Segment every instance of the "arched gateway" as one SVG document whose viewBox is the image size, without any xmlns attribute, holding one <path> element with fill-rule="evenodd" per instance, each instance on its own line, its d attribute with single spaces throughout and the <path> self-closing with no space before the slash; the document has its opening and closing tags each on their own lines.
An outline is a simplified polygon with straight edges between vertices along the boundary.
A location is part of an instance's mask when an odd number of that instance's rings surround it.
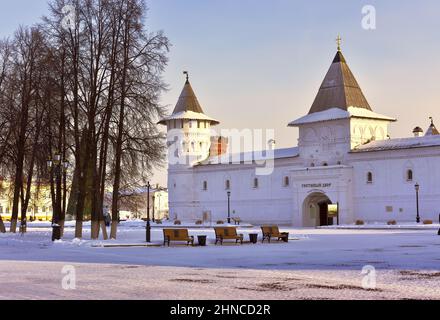
<svg viewBox="0 0 440 320">
<path fill-rule="evenodd" d="M 318 191 L 309 194 L 306 198 L 303 203 L 303 227 L 309 227 L 324 226 L 336 224 L 337 217 L 338 213 L 338 204 L 333 204 L 329 197 L 325 193 Z"/>
</svg>

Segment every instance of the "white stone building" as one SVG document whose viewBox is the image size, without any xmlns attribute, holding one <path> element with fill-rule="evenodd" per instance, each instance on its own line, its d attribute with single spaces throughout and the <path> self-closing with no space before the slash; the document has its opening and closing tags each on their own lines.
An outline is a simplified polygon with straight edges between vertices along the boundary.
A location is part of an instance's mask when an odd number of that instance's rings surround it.
<svg viewBox="0 0 440 320">
<path fill-rule="evenodd" d="M 299 129 L 298 147 L 273 150 L 274 171 L 269 175 L 256 174 L 257 162 L 233 162 L 226 151 L 227 138 L 212 137 L 211 127 L 220 122 L 205 115 L 192 89 L 188 78 L 173 114 L 159 122 L 168 128 L 169 163 L 168 181 L 170 217 L 185 220 L 209 219 L 213 221 L 228 219 L 228 192 L 230 192 L 230 214 L 250 223 L 271 223 L 309 227 L 339 223 L 346 224 L 361 220 L 366 222 L 395 220 L 399 222 L 416 221 L 417 209 L 415 184 L 419 185 L 419 213 L 422 221 L 427 219 L 436 220 L 440 211 L 440 136 L 432 121 L 424 137 L 420 128 L 414 129 L 414 136 L 402 139 L 390 139 L 389 124 L 396 119 L 373 112 L 339 49 L 308 114 L 288 125 Z"/>
</svg>

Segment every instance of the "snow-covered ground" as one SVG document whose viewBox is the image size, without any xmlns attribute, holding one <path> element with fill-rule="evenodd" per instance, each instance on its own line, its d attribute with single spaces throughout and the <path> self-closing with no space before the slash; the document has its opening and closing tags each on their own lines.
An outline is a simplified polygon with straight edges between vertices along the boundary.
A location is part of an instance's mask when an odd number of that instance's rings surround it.
<svg viewBox="0 0 440 320">
<path fill-rule="evenodd" d="M 363 230 L 307 229 L 281 228 L 289 233 L 292 240 L 287 243 L 255 244 L 214 246 L 214 231 L 210 228 L 189 229 L 191 235 L 208 235 L 208 247 L 191 247 L 175 244 L 170 247 L 118 247 L 116 245 L 145 244 L 145 222 L 123 222 L 120 227 L 117 241 L 105 241 L 74 240 L 72 224 L 67 227 L 65 240 L 54 244 L 50 240 L 51 229 L 45 223 L 31 223 L 25 236 L 8 234 L 0 235 L 0 299 L 64 299 L 225 299 L 400 299 L 404 298 L 427 299 L 440 299 L 440 237 L 435 230 Z M 76 272 L 76 290 L 66 290 L 62 289 L 63 269 L 67 265 L 74 265 Z M 363 289 L 362 282 L 366 276 L 360 273 L 366 264 L 376 268 L 377 286 L 375 290 Z M 152 241 L 159 246 L 162 242 L 162 229 L 152 228 Z M 239 230 L 248 240 L 248 234 L 260 232 L 258 228 L 244 228 Z M 85 225 L 84 239 L 89 238 L 90 228 Z M 117 247 L 106 248 L 102 244 L 111 244 Z"/>
<path fill-rule="evenodd" d="M 341 225 L 323 226 L 317 228 L 324 229 L 364 229 L 362 230 L 373 229 L 402 230 L 408 229 L 409 230 L 437 230 L 440 228 L 440 224 L 429 224 L 404 222 L 394 225 L 389 225 L 383 222 L 373 222 L 371 223 L 367 223 L 363 225 L 357 225 L 353 224 Z"/>
</svg>

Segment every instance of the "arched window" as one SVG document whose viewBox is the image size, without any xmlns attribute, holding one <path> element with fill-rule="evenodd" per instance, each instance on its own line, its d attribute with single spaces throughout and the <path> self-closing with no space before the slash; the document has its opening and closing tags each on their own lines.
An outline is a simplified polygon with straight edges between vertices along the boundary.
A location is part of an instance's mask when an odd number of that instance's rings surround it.
<svg viewBox="0 0 440 320">
<path fill-rule="evenodd" d="M 408 182 L 413 181 L 413 172 L 410 168 L 408 171 L 407 169 L 407 174 L 406 176 Z"/>
<path fill-rule="evenodd" d="M 208 182 L 207 181 L 203 181 L 203 190 L 206 191 L 208 190 Z"/>
<path fill-rule="evenodd" d="M 285 176 L 284 179 L 284 187 L 288 187 L 290 184 L 290 178 L 287 176 Z"/>
<path fill-rule="evenodd" d="M 226 190 L 230 190 L 231 189 L 231 185 L 230 180 L 226 180 L 225 183 L 225 188 Z"/>
<path fill-rule="evenodd" d="M 253 185 L 253 186 L 255 189 L 259 187 L 259 182 L 258 178 L 254 178 Z"/>
<path fill-rule="evenodd" d="M 328 165 L 327 161 L 326 163 L 325 161 L 323 164 L 324 167 L 327 167 Z"/>
<path fill-rule="evenodd" d="M 372 172 L 368 172 L 367 175 L 367 183 L 373 183 L 373 176 Z"/>
</svg>

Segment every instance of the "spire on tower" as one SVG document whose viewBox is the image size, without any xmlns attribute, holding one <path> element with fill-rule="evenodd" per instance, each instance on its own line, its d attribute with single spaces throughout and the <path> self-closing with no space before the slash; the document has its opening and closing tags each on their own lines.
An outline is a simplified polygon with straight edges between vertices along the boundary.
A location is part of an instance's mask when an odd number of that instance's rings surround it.
<svg viewBox="0 0 440 320">
<path fill-rule="evenodd" d="M 431 122 L 429 127 L 425 135 L 427 136 L 436 135 L 440 135 L 440 133 L 436 127 L 434 123 L 433 117 L 429 117 L 430 121 Z"/>
<path fill-rule="evenodd" d="M 342 39 L 339 34 L 336 39 L 337 46 L 337 50 L 340 52 L 341 51 L 341 47 Z"/>
<path fill-rule="evenodd" d="M 189 72 L 187 71 L 183 71 L 183 74 L 186 75 L 186 82 L 189 82 Z"/>
</svg>

